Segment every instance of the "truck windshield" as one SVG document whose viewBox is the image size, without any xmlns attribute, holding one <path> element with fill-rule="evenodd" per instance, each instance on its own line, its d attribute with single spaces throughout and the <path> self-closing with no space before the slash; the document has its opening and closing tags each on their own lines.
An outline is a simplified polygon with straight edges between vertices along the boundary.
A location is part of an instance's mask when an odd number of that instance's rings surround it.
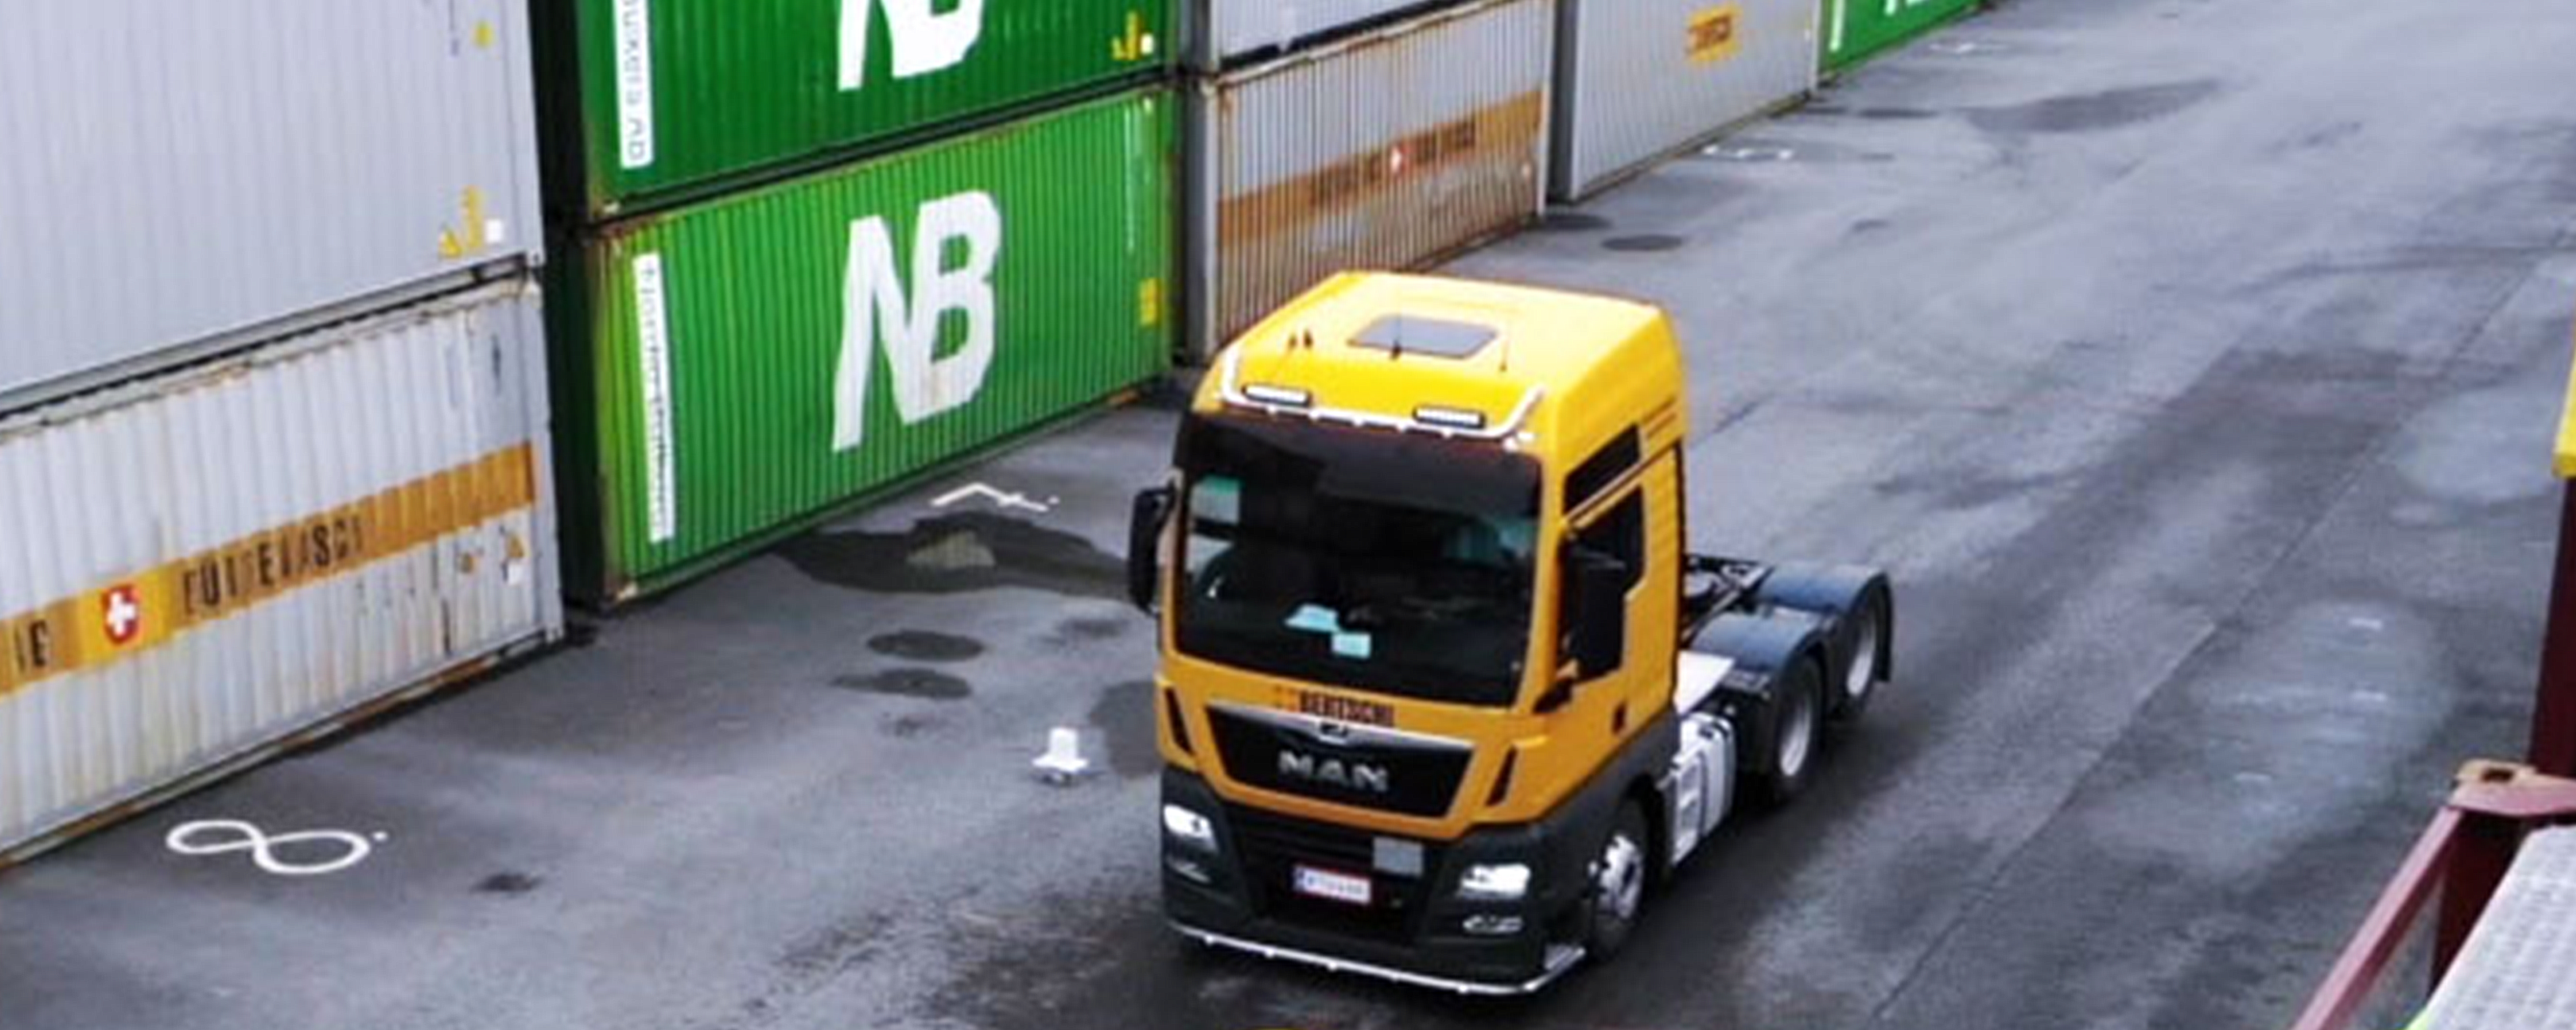
<svg viewBox="0 0 2576 1030">
<path fill-rule="evenodd" d="M 1539 477 L 1534 461 L 1490 445 L 1295 422 L 1201 417 L 1184 428 L 1178 459 L 1188 483 L 1184 573 L 1175 614 L 1179 649 L 1195 657 L 1290 678 L 1444 702 L 1508 706 L 1518 692 L 1529 642 Z"/>
</svg>

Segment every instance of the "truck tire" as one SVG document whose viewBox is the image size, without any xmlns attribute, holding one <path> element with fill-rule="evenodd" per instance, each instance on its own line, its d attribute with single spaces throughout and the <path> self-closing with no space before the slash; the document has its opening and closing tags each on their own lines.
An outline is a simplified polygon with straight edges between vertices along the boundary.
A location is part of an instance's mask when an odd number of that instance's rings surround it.
<svg viewBox="0 0 2576 1030">
<path fill-rule="evenodd" d="M 1652 840 L 1646 817 L 1634 798 L 1623 801 L 1613 827 L 1588 871 L 1590 881 L 1586 892 L 1587 924 L 1584 944 L 1588 954 L 1595 959 L 1607 959 L 1626 947 L 1643 912 L 1652 857 Z"/>
<path fill-rule="evenodd" d="M 1860 602 L 1844 619 L 1844 629 L 1848 637 L 1850 653 L 1834 692 L 1831 716 L 1836 722 L 1849 723 L 1857 720 L 1866 710 L 1887 672 L 1883 659 L 1891 649 L 1892 611 L 1886 592 L 1882 589 L 1866 593 Z"/>
<path fill-rule="evenodd" d="M 1893 670 L 1892 632 L 1894 625 L 1893 592 L 1885 572 L 1863 566 L 1825 566 L 1788 562 L 1773 569 L 1756 590 L 1757 601 L 1765 606 L 1809 614 L 1827 623 L 1824 677 L 1829 687 L 1830 715 L 1837 722 L 1854 721 L 1865 710 L 1877 688 L 1889 680 Z"/>
<path fill-rule="evenodd" d="M 1776 706 L 1771 715 L 1773 722 L 1770 745 L 1754 778 L 1764 800 L 1774 807 L 1783 806 L 1805 790 L 1821 757 L 1824 723 L 1830 712 L 1821 663 L 1810 654 L 1791 663 L 1780 674 L 1775 688 Z"/>
</svg>

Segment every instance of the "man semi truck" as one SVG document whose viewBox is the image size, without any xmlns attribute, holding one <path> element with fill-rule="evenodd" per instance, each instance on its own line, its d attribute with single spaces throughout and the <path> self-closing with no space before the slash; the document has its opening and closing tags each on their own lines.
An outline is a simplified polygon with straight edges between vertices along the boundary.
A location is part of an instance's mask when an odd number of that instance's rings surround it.
<svg viewBox="0 0 2576 1030">
<path fill-rule="evenodd" d="M 1138 496 L 1130 538 L 1130 592 L 1161 624 L 1156 706 L 1163 760 L 1161 864 L 1168 917 L 1182 934 L 1207 944 L 1469 994 L 1534 992 L 1583 959 L 1616 953 L 1635 928 L 1652 884 L 1702 844 L 1733 808 L 1739 781 L 1774 802 L 1794 795 L 1813 772 L 1825 720 L 1856 716 L 1891 674 L 1892 593 L 1873 569 L 1781 566 L 1685 553 L 1683 363 L 1667 318 L 1646 304 L 1525 288 L 1387 274 L 1338 276 L 1271 316 L 1219 356 L 1181 425 L 1174 485 Z"/>
</svg>

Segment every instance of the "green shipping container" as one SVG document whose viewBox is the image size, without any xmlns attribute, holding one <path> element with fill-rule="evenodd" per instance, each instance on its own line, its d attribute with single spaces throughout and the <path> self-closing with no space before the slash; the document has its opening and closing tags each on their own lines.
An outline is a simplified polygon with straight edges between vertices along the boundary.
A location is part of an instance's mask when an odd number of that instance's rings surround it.
<svg viewBox="0 0 2576 1030">
<path fill-rule="evenodd" d="M 1937 26 L 1974 8 L 1979 0 L 1823 0 L 1822 20 L 1823 66 L 1829 72 L 1847 68 L 1879 52 Z"/>
<path fill-rule="evenodd" d="M 612 604 L 727 560 L 845 505 L 1163 373 L 1175 344 L 1170 293 L 1174 247 L 1175 101 L 1159 88 L 1084 105 L 751 192 L 619 224 L 580 244 L 555 292 L 558 456 L 562 468 L 567 579 L 577 600 Z"/>
<path fill-rule="evenodd" d="M 998 114 L 1034 100 L 1165 68 L 1175 50 L 1168 0 L 546 0 L 543 46 L 550 121 L 566 148 L 553 154 L 557 187 L 583 189 L 583 210 L 602 217 L 679 190 L 811 160 L 964 119 Z"/>
</svg>

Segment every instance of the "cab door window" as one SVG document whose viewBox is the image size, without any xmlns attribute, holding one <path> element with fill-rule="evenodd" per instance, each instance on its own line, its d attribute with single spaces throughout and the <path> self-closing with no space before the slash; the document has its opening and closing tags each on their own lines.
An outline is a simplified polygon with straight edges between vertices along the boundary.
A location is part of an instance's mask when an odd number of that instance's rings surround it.
<svg viewBox="0 0 2576 1030">
<path fill-rule="evenodd" d="M 1644 489 L 1634 488 L 1600 517 L 1572 535 L 1560 553 L 1560 655 L 1573 655 L 1578 628 L 1599 620 L 1609 623 L 1599 631 L 1621 642 L 1618 659 L 1600 668 L 1583 668 L 1579 673 L 1586 681 L 1614 673 L 1624 667 L 1628 606 L 1627 601 L 1643 578 L 1646 546 Z M 1582 565 L 1606 561 L 1614 563 L 1619 571 L 1618 602 L 1606 605 L 1599 611 L 1584 610 L 1579 587 Z"/>
</svg>

